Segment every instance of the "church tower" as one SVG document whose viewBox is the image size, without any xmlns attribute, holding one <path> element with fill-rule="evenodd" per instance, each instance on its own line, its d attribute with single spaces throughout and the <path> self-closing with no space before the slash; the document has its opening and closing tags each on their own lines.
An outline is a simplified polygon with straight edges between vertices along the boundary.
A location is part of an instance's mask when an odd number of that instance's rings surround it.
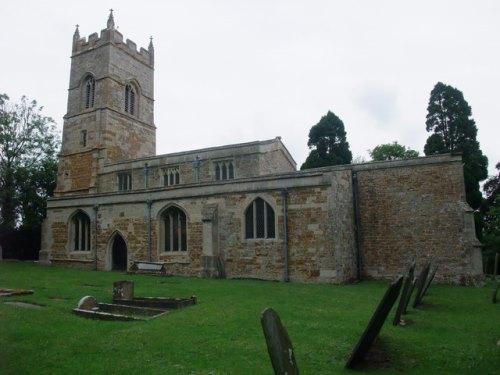
<svg viewBox="0 0 500 375">
<path fill-rule="evenodd" d="M 115 27 L 112 9 L 105 29 L 101 30 L 100 36 L 96 33 L 91 34 L 87 40 L 80 37 L 77 24 L 73 38 L 67 112 L 64 118 L 62 146 L 60 154 L 56 196 L 99 192 L 98 175 L 103 165 L 114 162 L 155 155 L 156 129 L 154 122 L 154 48 L 151 40 L 147 50 L 142 47 L 139 52 L 135 43 L 130 40 L 123 41 L 123 36 Z"/>
</svg>

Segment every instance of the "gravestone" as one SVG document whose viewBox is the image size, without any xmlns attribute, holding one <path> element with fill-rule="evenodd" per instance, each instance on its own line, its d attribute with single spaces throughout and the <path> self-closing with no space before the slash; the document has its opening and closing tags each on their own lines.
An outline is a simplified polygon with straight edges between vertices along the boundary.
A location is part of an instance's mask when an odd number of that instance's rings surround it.
<svg viewBox="0 0 500 375">
<path fill-rule="evenodd" d="M 126 281 L 118 281 L 113 283 L 113 300 L 130 300 L 134 299 L 134 282 L 132 281 L 128 281 L 124 280 Z"/>
<path fill-rule="evenodd" d="M 282 324 L 278 315 L 272 308 L 266 308 L 261 315 L 261 323 L 266 341 L 268 351 L 274 371 L 276 375 L 292 375 L 299 374 L 298 367 L 295 358 L 292 343 L 285 328 Z"/>
<path fill-rule="evenodd" d="M 424 297 L 435 276 L 438 268 L 436 265 L 435 267 L 433 270 L 433 271 L 426 282 L 426 284 L 422 292 L 421 300 Z"/>
<path fill-rule="evenodd" d="M 347 368 L 352 369 L 361 362 L 369 350 L 379 333 L 389 313 L 398 297 L 403 280 L 402 275 L 389 285 L 389 286 L 379 304 L 363 334 L 352 352 L 345 366 Z"/>
<path fill-rule="evenodd" d="M 408 305 L 410 301 L 414 291 L 416 287 L 417 282 L 417 278 L 414 277 L 412 282 L 411 283 L 410 291 L 408 293 L 407 300 L 406 298 L 405 304 L 403 308 L 403 314 L 407 314 L 407 311 Z"/>
<path fill-rule="evenodd" d="M 98 304 L 96 298 L 92 296 L 86 296 L 82 298 L 81 299 L 78 304 L 77 308 L 83 310 L 92 310 L 98 307 Z"/>
<path fill-rule="evenodd" d="M 417 279 L 416 287 L 417 289 L 414 299 L 413 307 L 416 308 L 422 301 L 422 293 L 426 284 L 427 279 L 429 272 L 431 264 L 432 263 L 428 262 L 426 264 L 419 275 Z"/>
<path fill-rule="evenodd" d="M 401 321 L 401 316 L 404 312 L 408 303 L 410 296 L 412 284 L 414 276 L 414 272 L 416 263 L 412 262 L 404 279 L 403 287 L 393 322 L 393 325 L 398 325 Z"/>
</svg>

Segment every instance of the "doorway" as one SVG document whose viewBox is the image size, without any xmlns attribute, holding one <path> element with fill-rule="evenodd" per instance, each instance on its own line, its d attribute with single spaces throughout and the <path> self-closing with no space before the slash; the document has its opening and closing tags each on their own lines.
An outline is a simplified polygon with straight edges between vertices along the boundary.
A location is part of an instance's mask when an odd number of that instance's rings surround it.
<svg viewBox="0 0 500 375">
<path fill-rule="evenodd" d="M 112 270 L 123 271 L 127 271 L 127 247 L 125 242 L 122 236 L 117 233 L 113 241 L 111 256 L 112 255 L 111 263 L 112 265 Z"/>
</svg>

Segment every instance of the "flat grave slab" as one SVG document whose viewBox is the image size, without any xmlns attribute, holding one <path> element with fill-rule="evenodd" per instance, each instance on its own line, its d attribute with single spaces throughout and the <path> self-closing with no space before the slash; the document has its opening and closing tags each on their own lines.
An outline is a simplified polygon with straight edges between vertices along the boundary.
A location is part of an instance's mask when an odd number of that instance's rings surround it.
<svg viewBox="0 0 500 375">
<path fill-rule="evenodd" d="M 196 304 L 197 300 L 195 296 L 188 298 L 162 297 L 134 297 L 134 283 L 131 281 L 118 281 L 113 284 L 113 304 L 97 302 L 95 298 L 91 296 L 83 297 L 78 304 L 77 308 L 73 309 L 73 313 L 82 317 L 103 320 L 135 321 L 140 320 L 147 320 L 164 315 L 171 310 L 180 308 Z"/>
<path fill-rule="evenodd" d="M 34 293 L 33 290 L 18 290 L 10 289 L 0 288 L 0 297 L 5 296 L 10 297 L 10 296 L 29 295 Z"/>
</svg>

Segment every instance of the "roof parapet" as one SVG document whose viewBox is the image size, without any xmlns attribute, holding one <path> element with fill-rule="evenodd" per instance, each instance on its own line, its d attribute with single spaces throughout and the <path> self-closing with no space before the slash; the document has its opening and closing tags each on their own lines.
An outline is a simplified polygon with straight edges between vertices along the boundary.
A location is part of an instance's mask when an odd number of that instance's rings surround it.
<svg viewBox="0 0 500 375">
<path fill-rule="evenodd" d="M 72 51 L 74 56 L 75 55 L 97 48 L 106 44 L 111 43 L 115 45 L 119 48 L 131 54 L 144 63 L 152 67 L 154 64 L 154 51 L 151 40 L 147 49 L 142 47 L 138 52 L 136 43 L 127 38 L 124 44 L 123 39 L 124 41 L 123 35 L 115 28 L 113 15 L 111 9 L 107 24 L 107 28 L 101 30 L 100 35 L 96 32 L 89 35 L 88 40 L 84 37 L 80 39 L 79 28 L 77 24 L 73 39 L 73 46 Z"/>
</svg>

